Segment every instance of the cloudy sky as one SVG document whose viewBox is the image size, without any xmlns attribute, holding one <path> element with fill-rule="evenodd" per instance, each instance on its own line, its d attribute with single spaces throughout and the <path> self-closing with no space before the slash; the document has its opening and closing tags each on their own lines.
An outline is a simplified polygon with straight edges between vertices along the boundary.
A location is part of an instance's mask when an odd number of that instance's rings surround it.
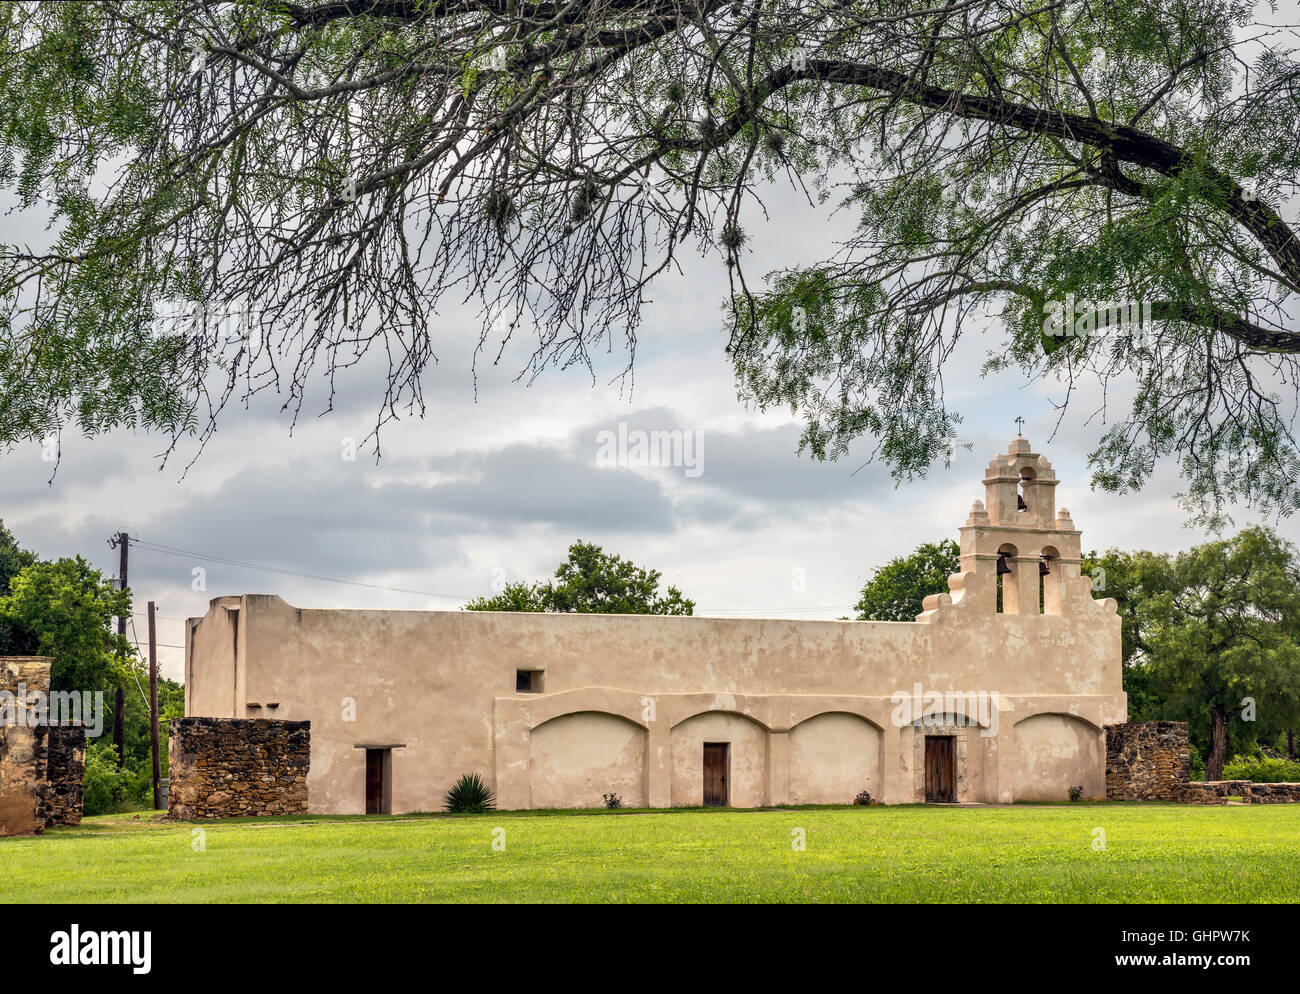
<svg viewBox="0 0 1300 994">
<path fill-rule="evenodd" d="M 0 456 L 0 515 L 22 543 L 46 558 L 81 554 L 110 574 L 117 571 L 108 536 L 123 529 L 146 544 L 131 550 L 131 583 L 136 599 L 135 633 L 144 641 L 144 602 L 157 600 L 164 675 L 180 678 L 184 619 L 204 612 L 211 596 L 274 592 L 297 606 L 456 610 L 467 598 L 491 592 L 494 579 L 535 579 L 550 575 L 574 539 L 589 540 L 661 571 L 707 614 L 831 618 L 848 615 L 872 569 L 923 542 L 956 536 L 972 500 L 983 496 L 982 468 L 1016 433 L 1015 417 L 1024 416 L 1026 435 L 1057 467 L 1059 506 L 1068 507 L 1088 546 L 1179 550 L 1204 539 L 1173 498 L 1180 483 L 1168 466 L 1140 495 L 1109 496 L 1088 489 L 1085 458 L 1099 427 L 1085 422 L 1096 398 L 1076 395 L 1065 423 L 1056 428 L 1059 384 L 1028 384 L 1012 374 L 982 380 L 976 370 L 1001 333 L 971 330 L 945 375 L 949 400 L 965 419 L 961 435 L 973 448 L 924 480 L 898 488 L 879 465 L 862 465 L 869 447 L 841 462 L 818 464 L 796 453 L 800 422 L 787 412 L 754 413 L 738 402 L 718 320 L 727 277 L 719 259 L 691 259 L 684 274 L 662 278 L 645 313 L 633 385 L 610 381 L 624 365 L 623 355 L 608 356 L 593 378 L 584 371 L 548 372 L 530 387 L 512 381 L 526 359 L 524 343 L 495 367 L 480 368 L 477 399 L 469 369 L 477 330 L 470 315 L 449 312 L 435 322 L 439 363 L 426 381 L 427 418 L 386 428 L 380 462 L 364 449 L 349 461 L 349 441 L 368 434 L 377 397 L 363 371 L 345 385 L 332 413 L 315 419 L 324 397 L 317 395 L 292 435 L 273 398 L 246 411 L 232 409 L 192 469 L 185 447 L 163 466 L 161 437 L 124 432 L 92 440 L 65 437 L 57 476 L 35 443 Z M 750 275 L 817 257 L 843 222 L 780 189 L 767 191 L 770 219 L 748 218 Z M 598 434 L 624 422 L 630 427 L 703 432 L 702 471 L 600 466 Z M 1300 521 L 1282 521 L 1281 534 L 1300 543 Z M 5 224 L 38 231 L 38 223 L 9 215 Z M 1238 526 L 1256 518 L 1239 509 Z"/>
</svg>

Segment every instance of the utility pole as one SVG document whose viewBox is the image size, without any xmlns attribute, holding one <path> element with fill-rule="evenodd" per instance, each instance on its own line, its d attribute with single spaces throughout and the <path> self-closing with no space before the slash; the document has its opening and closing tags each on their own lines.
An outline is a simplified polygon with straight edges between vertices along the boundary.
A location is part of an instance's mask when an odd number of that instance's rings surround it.
<svg viewBox="0 0 1300 994">
<path fill-rule="evenodd" d="M 154 810 L 162 809 L 161 786 L 161 770 L 159 744 L 158 683 L 156 645 L 155 603 L 149 600 L 147 609 L 148 615 L 150 707 L 150 716 Z"/>
<path fill-rule="evenodd" d="M 113 741 L 117 754 L 117 761 L 120 769 L 124 763 L 124 723 L 125 689 L 120 684 L 115 691 L 114 702 Z M 110 547 L 119 549 L 119 573 L 120 589 L 126 590 L 128 586 L 128 564 L 129 534 L 123 530 L 109 540 Z M 118 636 L 125 637 L 127 618 L 119 615 L 117 625 Z"/>
</svg>

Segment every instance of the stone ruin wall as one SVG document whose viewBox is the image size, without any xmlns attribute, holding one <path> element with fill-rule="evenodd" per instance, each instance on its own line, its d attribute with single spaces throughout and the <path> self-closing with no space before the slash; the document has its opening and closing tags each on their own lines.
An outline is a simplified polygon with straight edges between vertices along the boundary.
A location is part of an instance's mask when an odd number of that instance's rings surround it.
<svg viewBox="0 0 1300 994">
<path fill-rule="evenodd" d="M 1179 793 L 1189 782 L 1190 762 L 1188 726 L 1186 722 L 1154 721 L 1150 722 L 1131 722 L 1106 726 L 1106 799 L 1141 800 L 1177 800 Z"/>
<path fill-rule="evenodd" d="M 191 819 L 306 814 L 308 798 L 307 779 L 310 762 L 310 722 L 264 719 L 223 719 L 202 717 L 172 719 L 169 746 L 169 819 Z"/>
<path fill-rule="evenodd" d="M 45 827 L 81 824 L 83 811 L 86 738 L 84 725 L 66 725 L 49 727 L 47 741 L 47 767 L 45 801 Z"/>
<path fill-rule="evenodd" d="M 45 825 L 45 796 L 48 756 L 47 749 L 48 727 L 28 725 L 15 714 L 13 723 L 0 720 L 0 836 L 27 835 L 43 832 Z M 26 693 L 49 690 L 51 660 L 46 657 L 0 657 L 0 690 L 18 697 L 21 686 Z"/>
<path fill-rule="evenodd" d="M 1107 725 L 1106 797 L 1111 800 L 1166 800 L 1192 804 L 1223 804 L 1238 797 L 1244 803 L 1300 803 L 1300 783 L 1269 784 L 1243 780 L 1191 782 L 1188 727 L 1186 722 L 1152 721 Z"/>
<path fill-rule="evenodd" d="M 20 694 L 49 693 L 52 660 L 48 657 L 0 657 L 0 691 L 12 696 L 12 707 L 0 724 L 0 836 L 40 834 L 47 827 L 81 823 L 84 792 L 85 729 L 80 725 L 51 725 L 34 723 L 34 712 L 20 707 L 26 700 L 19 700 Z"/>
<path fill-rule="evenodd" d="M 1193 782 L 1186 785 L 1178 800 L 1194 804 L 1224 804 L 1231 798 L 1239 798 L 1244 803 L 1300 803 L 1300 783 L 1258 783 L 1248 780 L 1229 780 L 1225 781 Z"/>
</svg>

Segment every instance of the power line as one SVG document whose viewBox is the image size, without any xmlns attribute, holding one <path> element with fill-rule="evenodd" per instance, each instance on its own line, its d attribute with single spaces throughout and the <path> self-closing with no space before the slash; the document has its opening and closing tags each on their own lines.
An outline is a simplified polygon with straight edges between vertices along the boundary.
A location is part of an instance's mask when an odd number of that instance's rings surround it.
<svg viewBox="0 0 1300 994">
<path fill-rule="evenodd" d="M 279 567 L 230 559 L 147 541 L 134 537 L 131 542 L 136 548 L 167 555 L 194 559 L 274 574 L 354 586 L 370 589 L 463 601 L 472 599 L 474 595 L 442 593 L 370 583 L 320 575 Z M 849 610 L 843 605 L 828 605 L 815 607 L 779 608 L 711 609 L 711 613 L 722 615 L 765 615 L 777 612 L 788 614 Z M 167 620 L 180 621 L 188 620 L 178 617 L 157 615 Z M 184 648 L 180 646 L 168 645 L 173 648 Z"/>
<path fill-rule="evenodd" d="M 264 572 L 380 590 L 456 600 L 469 600 L 475 595 L 450 594 L 368 583 L 308 573 L 300 571 L 224 558 L 145 541 L 133 538 L 133 544 L 138 548 L 173 556 L 196 559 Z"/>
<path fill-rule="evenodd" d="M 823 611 L 839 611 L 852 610 L 842 605 L 830 605 L 818 607 L 786 608 L 753 608 L 729 610 L 725 609 L 706 609 L 706 614 L 730 615 L 759 614 L 767 614 L 778 611 L 788 614 L 795 613 L 803 613 Z"/>
<path fill-rule="evenodd" d="M 130 672 L 132 673 L 134 681 L 146 707 L 149 708 L 149 701 L 140 685 L 138 676 L 134 667 L 130 667 Z M 140 655 L 141 651 L 137 634 L 134 625 L 134 620 L 131 618 L 130 625 L 133 640 L 137 650 L 137 654 Z"/>
</svg>

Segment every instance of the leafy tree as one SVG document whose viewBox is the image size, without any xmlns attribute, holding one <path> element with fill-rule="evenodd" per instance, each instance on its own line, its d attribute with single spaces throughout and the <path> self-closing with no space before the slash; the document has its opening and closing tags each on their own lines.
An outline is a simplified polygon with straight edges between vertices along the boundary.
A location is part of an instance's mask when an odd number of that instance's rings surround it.
<svg viewBox="0 0 1300 994">
<path fill-rule="evenodd" d="M 522 581 L 508 582 L 501 591 L 493 596 L 476 598 L 465 605 L 467 610 L 529 612 L 546 612 L 550 585 L 539 582 L 531 585 Z"/>
<path fill-rule="evenodd" d="M 149 716 L 147 675 L 140 669 L 127 679 L 124 716 L 124 759 L 122 768 L 127 774 L 127 794 L 130 803 L 137 807 L 149 808 L 153 804 L 151 734 Z M 169 720 L 184 715 L 184 685 L 159 676 L 158 684 L 161 777 L 168 777 L 168 756 L 167 747 Z M 98 741 L 108 743 L 112 736 L 108 729 Z"/>
<path fill-rule="evenodd" d="M 1295 723 L 1294 703 L 1300 690 L 1300 645 L 1296 644 L 1300 621 L 1300 572 L 1294 547 L 1266 528 L 1252 527 L 1227 540 L 1205 543 L 1171 559 L 1163 585 L 1137 604 L 1155 690 L 1191 720 L 1194 734 L 1208 726 L 1207 780 L 1221 779 L 1230 741 L 1238 747 L 1254 748 L 1257 726 L 1234 719 L 1244 715 L 1247 697 L 1253 699 L 1258 714 L 1276 708 L 1278 723 Z"/>
<path fill-rule="evenodd" d="M 924 598 L 930 594 L 947 592 L 949 575 L 960 572 L 960 546 L 953 539 L 944 539 L 937 543 L 923 543 L 909 556 L 895 558 L 882 567 L 877 568 L 862 590 L 860 599 L 856 606 L 858 620 L 897 621 L 914 621 L 922 611 Z"/>
<path fill-rule="evenodd" d="M 576 4 L 130 0 L 0 5 L 0 185 L 53 222 L 51 244 L 0 246 L 0 443 L 42 437 L 63 426 L 94 434 L 121 425 L 207 438 L 228 401 L 279 389 L 296 418 L 313 376 L 325 383 L 369 358 L 388 368 L 375 423 L 423 409 L 421 380 L 436 347 L 429 321 L 448 294 L 481 305 L 479 349 L 493 359 L 514 335 L 537 336 L 524 376 L 622 346 L 631 364 L 648 283 L 692 246 L 713 256 L 728 277 L 723 326 L 742 397 L 757 406 L 795 406 L 808 419 L 803 442 L 816 457 L 837 457 L 862 435 L 902 479 L 923 473 L 949 450 L 960 415 L 946 403 L 942 376 L 971 320 L 1000 309 L 1003 321 L 985 369 L 1009 368 L 1069 385 L 1135 382 L 1128 410 L 1111 409 L 1092 453 L 1093 483 L 1116 492 L 1140 487 L 1163 460 L 1180 465 L 1189 508 L 1211 521 L 1235 498 L 1286 514 L 1300 503 L 1297 450 L 1281 385 L 1297 381 L 1300 241 L 1293 226 L 1300 155 L 1299 59 L 1286 26 L 1253 24 L 1246 0 L 998 2 L 905 5 L 824 0 L 585 0 Z M 766 183 L 785 178 L 818 203 L 838 196 L 858 224 L 825 258 L 753 284 L 743 268 Z M 1113 334 L 1117 302 L 1148 304 L 1138 337 Z"/>
<path fill-rule="evenodd" d="M 1091 551 L 1084 554 L 1081 570 L 1092 579 L 1096 595 L 1116 599 L 1122 626 L 1123 689 L 1128 696 L 1128 718 L 1133 721 L 1169 719 L 1166 704 L 1154 688 L 1149 648 L 1145 638 L 1145 624 L 1150 621 L 1138 606 L 1155 593 L 1166 591 L 1171 580 L 1170 556 L 1145 551 L 1127 552 L 1112 548 L 1103 553 Z"/>
<path fill-rule="evenodd" d="M 31 634 L 36 653 L 52 656 L 51 688 L 55 690 L 111 690 L 126 678 L 123 659 L 135 651 L 123 637 L 110 630 L 113 617 L 131 614 L 131 591 L 120 589 L 80 556 L 49 562 L 37 562 L 23 568 L 10 583 L 8 593 L 0 599 L 0 620 Z"/>
<path fill-rule="evenodd" d="M 0 593 L 8 592 L 10 581 L 26 567 L 32 565 L 36 560 L 35 554 L 18 546 L 17 541 L 10 530 L 0 521 Z"/>
<path fill-rule="evenodd" d="M 88 743 L 85 756 L 83 810 L 85 815 L 93 815 L 118 812 L 130 806 L 132 801 L 132 772 L 125 767 L 119 768 L 116 754 L 110 745 L 97 741 Z"/>
<path fill-rule="evenodd" d="M 644 569 L 593 544 L 577 541 L 570 546 L 567 560 L 557 568 L 552 581 L 532 584 L 512 583 L 495 596 L 476 598 L 466 605 L 465 610 L 484 611 L 525 611 L 569 613 L 692 615 L 695 602 L 685 598 L 676 587 L 669 586 L 664 594 L 659 593 L 660 571 Z"/>
<path fill-rule="evenodd" d="M 15 538 L 0 519 L 0 597 L 7 593 L 11 582 L 22 570 L 36 561 L 34 554 L 19 547 Z M 31 632 L 0 616 L 0 655 L 30 655 L 35 653 L 35 642 Z"/>
</svg>

